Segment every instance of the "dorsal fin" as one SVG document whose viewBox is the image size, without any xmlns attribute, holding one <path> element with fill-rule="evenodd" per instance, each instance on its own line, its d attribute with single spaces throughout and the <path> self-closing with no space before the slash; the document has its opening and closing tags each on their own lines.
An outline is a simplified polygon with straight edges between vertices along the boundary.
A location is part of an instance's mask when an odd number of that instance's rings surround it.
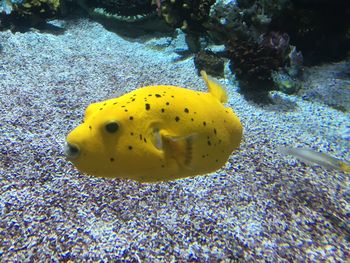
<svg viewBox="0 0 350 263">
<path fill-rule="evenodd" d="M 208 76 L 204 70 L 201 70 L 200 73 L 204 81 L 205 81 L 210 93 L 222 103 L 226 103 L 228 99 L 226 90 L 218 83 Z"/>
</svg>

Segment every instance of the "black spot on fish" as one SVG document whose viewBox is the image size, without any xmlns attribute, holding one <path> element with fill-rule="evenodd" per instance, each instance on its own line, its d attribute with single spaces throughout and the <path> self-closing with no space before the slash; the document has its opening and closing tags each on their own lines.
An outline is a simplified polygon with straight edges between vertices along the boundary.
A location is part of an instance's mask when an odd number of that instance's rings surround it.
<svg viewBox="0 0 350 263">
<path fill-rule="evenodd" d="M 210 147 L 211 145 L 211 143 L 208 139 L 208 142 L 207 142 Z"/>
<path fill-rule="evenodd" d="M 118 103 L 118 102 L 114 102 L 113 105 L 119 104 Z"/>
<path fill-rule="evenodd" d="M 224 123 L 226 123 L 226 120 L 224 120 Z"/>
<path fill-rule="evenodd" d="M 189 113 L 189 112 L 188 108 L 185 108 L 184 111 L 185 113 Z"/>
<path fill-rule="evenodd" d="M 129 145 L 128 148 L 130 150 L 132 150 L 133 147 Z"/>
<path fill-rule="evenodd" d="M 147 95 L 150 97 L 153 95 L 151 94 Z"/>
<path fill-rule="evenodd" d="M 216 129 L 214 127 L 214 133 L 216 136 L 217 132 Z"/>
<path fill-rule="evenodd" d="M 193 117 L 192 119 L 191 117 L 191 121 L 194 121 Z"/>
<path fill-rule="evenodd" d="M 92 126 L 90 124 L 89 129 L 92 130 Z"/>
<path fill-rule="evenodd" d="M 206 126 L 206 122 L 204 120 L 203 125 Z"/>
<path fill-rule="evenodd" d="M 173 98 L 174 98 L 174 95 L 170 96 Z"/>
<path fill-rule="evenodd" d="M 132 115 L 131 117 L 130 115 L 129 120 L 133 120 L 134 119 Z"/>
<path fill-rule="evenodd" d="M 155 94 L 156 97 L 159 98 L 162 96 L 159 94 Z"/>
<path fill-rule="evenodd" d="M 99 109 L 100 111 L 104 109 L 102 108 Z"/>
<path fill-rule="evenodd" d="M 123 108 L 127 106 L 123 105 L 121 107 Z"/>
<path fill-rule="evenodd" d="M 181 119 L 177 116 L 175 118 L 176 123 L 177 122 Z"/>
<path fill-rule="evenodd" d="M 147 143 L 147 139 L 145 138 L 144 137 L 144 142 Z"/>
<path fill-rule="evenodd" d="M 164 112 L 166 110 L 163 108 L 162 107 L 161 112 Z"/>
<path fill-rule="evenodd" d="M 128 112 L 128 110 L 126 109 L 123 111 Z"/>
<path fill-rule="evenodd" d="M 171 103 L 167 102 L 166 101 L 166 105 L 169 105 Z"/>
<path fill-rule="evenodd" d="M 197 114 L 197 112 L 194 112 L 194 114 Z"/>
<path fill-rule="evenodd" d="M 202 158 L 205 158 L 205 155 L 202 155 Z"/>
<path fill-rule="evenodd" d="M 163 164 L 160 166 L 163 168 L 165 168 L 165 165 Z"/>
<path fill-rule="evenodd" d="M 142 138 L 142 134 L 139 135 L 140 140 L 142 140 L 143 136 Z"/>
<path fill-rule="evenodd" d="M 135 134 L 132 132 L 129 134 L 132 136 Z"/>
<path fill-rule="evenodd" d="M 104 103 L 103 106 L 106 106 L 107 103 Z"/>
<path fill-rule="evenodd" d="M 145 106 L 146 110 L 150 110 L 150 104 L 146 103 Z"/>
<path fill-rule="evenodd" d="M 218 159 L 216 159 L 216 163 L 218 163 Z"/>
<path fill-rule="evenodd" d="M 132 101 L 133 102 L 137 99 L 133 98 Z"/>
<path fill-rule="evenodd" d="M 113 162 L 114 160 L 114 158 L 110 158 L 110 161 Z"/>
</svg>

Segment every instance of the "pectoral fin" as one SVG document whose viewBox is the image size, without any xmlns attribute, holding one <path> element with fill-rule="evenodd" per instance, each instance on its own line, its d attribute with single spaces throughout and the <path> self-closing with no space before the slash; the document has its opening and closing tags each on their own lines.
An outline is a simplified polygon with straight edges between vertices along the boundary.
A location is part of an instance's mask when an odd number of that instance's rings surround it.
<svg viewBox="0 0 350 263">
<path fill-rule="evenodd" d="M 193 139 L 195 138 L 195 133 L 187 136 L 173 136 L 169 134 L 164 130 L 154 130 L 154 144 L 157 149 L 165 152 L 166 158 L 170 158 L 175 159 L 180 167 L 184 167 L 190 169 L 192 164 Z"/>
<path fill-rule="evenodd" d="M 166 158 L 170 158 L 175 159 L 179 166 L 189 169 L 191 168 L 192 163 L 193 141 L 196 136 L 195 134 L 191 134 L 186 136 L 176 136 L 169 134 L 167 130 L 162 130 L 158 128 L 153 128 L 153 143 L 156 148 L 161 151 L 164 151 Z"/>
<path fill-rule="evenodd" d="M 177 162 L 181 167 L 191 168 L 192 163 L 193 141 L 195 135 L 191 135 L 180 137 L 168 136 L 170 135 L 164 135 L 163 137 L 163 141 L 170 154 Z"/>
<path fill-rule="evenodd" d="M 161 136 L 159 128 L 155 128 L 153 131 L 153 143 L 155 147 L 159 150 L 164 150 L 163 147 L 163 143 L 162 136 Z"/>
</svg>

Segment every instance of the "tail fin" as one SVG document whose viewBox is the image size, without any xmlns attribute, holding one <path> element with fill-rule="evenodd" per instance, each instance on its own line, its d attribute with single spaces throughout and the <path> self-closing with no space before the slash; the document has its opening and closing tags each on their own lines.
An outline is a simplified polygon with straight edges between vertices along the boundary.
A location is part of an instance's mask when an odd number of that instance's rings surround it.
<svg viewBox="0 0 350 263">
<path fill-rule="evenodd" d="M 222 103 L 226 103 L 228 99 L 227 93 L 225 89 L 218 83 L 211 78 L 207 76 L 206 72 L 203 70 L 201 70 L 200 73 L 204 81 L 205 81 L 210 93 Z"/>
</svg>

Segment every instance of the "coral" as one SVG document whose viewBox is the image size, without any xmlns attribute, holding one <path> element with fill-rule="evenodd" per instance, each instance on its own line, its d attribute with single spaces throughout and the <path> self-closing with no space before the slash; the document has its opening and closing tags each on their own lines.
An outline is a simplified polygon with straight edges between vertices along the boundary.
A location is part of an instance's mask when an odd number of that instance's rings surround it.
<svg viewBox="0 0 350 263">
<path fill-rule="evenodd" d="M 61 6 L 61 0 L 3 0 L 1 7 L 0 19 L 1 19 L 0 29 L 5 29 L 9 28 L 14 31 L 24 31 L 31 27 L 39 27 L 45 24 L 45 19 L 56 17 L 60 10 Z"/>
<path fill-rule="evenodd" d="M 302 75 L 304 60 L 303 56 L 301 51 L 297 51 L 296 47 L 291 45 L 291 47 L 290 45 L 291 50 L 288 56 L 289 58 L 289 67 L 287 68 L 288 74 L 292 77 L 301 77 Z"/>
<path fill-rule="evenodd" d="M 57 12 L 60 6 L 60 0 L 22 0 L 24 1 L 18 0 L 3 0 L 2 3 L 3 9 L 7 15 L 11 14 L 12 12 L 16 13 L 21 16 L 30 16 L 34 15 L 43 17 L 45 16 L 49 16 Z"/>
<path fill-rule="evenodd" d="M 209 50 L 202 50 L 196 54 L 194 58 L 194 62 L 198 71 L 198 74 L 201 70 L 205 70 L 209 75 L 219 77 L 224 77 L 224 60 L 213 52 Z"/>
<path fill-rule="evenodd" d="M 235 35 L 237 36 L 237 32 L 239 31 L 243 32 L 247 30 L 246 25 L 242 23 L 236 1 L 232 1 L 228 3 L 222 0 L 221 0 L 212 5 L 211 7 L 209 15 L 210 16 L 209 21 L 206 25 L 207 32 L 214 41 L 220 43 L 224 43 Z M 240 29 L 245 26 L 244 30 Z"/>
<path fill-rule="evenodd" d="M 155 11 L 155 6 L 153 5 L 151 0 L 90 0 L 86 2 L 87 6 L 91 8 L 102 8 L 106 12 L 112 14 L 116 14 L 120 16 L 126 16 L 124 17 L 133 16 L 144 15 L 149 14 Z"/>
<path fill-rule="evenodd" d="M 161 14 L 164 18 L 167 23 L 173 27 L 180 28 L 186 31 L 202 31 L 204 28 L 204 24 L 208 21 L 210 8 L 215 2 L 215 0 L 196 0 L 192 1 L 186 0 L 167 0 L 161 3 Z"/>
<path fill-rule="evenodd" d="M 287 94 L 293 94 L 297 92 L 301 87 L 301 85 L 300 81 L 296 78 L 291 77 L 290 75 L 285 72 L 281 71 L 274 71 L 276 72 L 272 72 L 272 77 L 273 81 L 277 86 L 279 90 Z"/>
<path fill-rule="evenodd" d="M 329 1 L 323 0 L 316 1 L 314 0 L 290 0 L 290 4 L 289 8 L 283 9 L 274 18 L 271 23 L 271 29 L 276 30 L 283 30 L 289 34 L 294 44 L 304 55 L 304 60 L 306 65 L 314 65 L 319 63 L 339 60 L 345 57 L 350 51 L 350 36 L 349 32 L 350 24 L 350 1 L 342 0 Z"/>
<path fill-rule="evenodd" d="M 249 26 L 253 27 L 261 33 L 265 30 L 271 21 L 274 14 L 280 8 L 280 1 L 278 0 L 269 1 L 263 0 L 253 0 L 255 1 L 250 0 L 246 1 L 247 0 L 238 0 L 237 3 L 238 6 L 241 10 L 241 17 L 244 22 Z"/>
<path fill-rule="evenodd" d="M 289 36 L 284 33 L 271 32 L 262 36 L 260 42 L 256 42 L 248 39 L 231 39 L 226 46 L 228 57 L 230 60 L 230 68 L 236 75 L 240 83 L 241 91 L 244 93 L 248 91 L 261 94 L 273 89 L 274 85 L 271 74 L 278 69 L 287 65 L 287 61 L 289 49 Z"/>
<path fill-rule="evenodd" d="M 349 35 L 350 21 L 348 18 L 350 13 L 350 1 L 340 0 L 331 1 L 323 0 L 249 0 L 225 1 L 221 0 L 212 6 L 210 13 L 210 22 L 207 28 L 215 38 L 225 42 L 233 36 L 243 36 L 251 38 L 256 41 L 259 36 L 271 31 L 284 32 L 288 33 L 292 43 L 304 54 L 304 61 L 306 65 L 316 64 L 325 61 L 333 61 L 345 57 L 350 50 L 350 33 Z"/>
<path fill-rule="evenodd" d="M 274 16 L 280 12 L 280 10 L 286 8 L 288 3 L 287 0 L 282 1 L 280 0 L 267 1 L 263 0 L 239 0 L 235 1 L 217 1 L 215 5 L 213 5 L 210 11 L 210 22 L 208 25 L 209 33 L 216 36 L 220 40 L 225 42 L 234 36 L 247 37 L 253 38 L 256 40 L 261 35 L 270 31 L 269 26 Z M 280 31 L 285 31 L 281 29 Z"/>
</svg>

